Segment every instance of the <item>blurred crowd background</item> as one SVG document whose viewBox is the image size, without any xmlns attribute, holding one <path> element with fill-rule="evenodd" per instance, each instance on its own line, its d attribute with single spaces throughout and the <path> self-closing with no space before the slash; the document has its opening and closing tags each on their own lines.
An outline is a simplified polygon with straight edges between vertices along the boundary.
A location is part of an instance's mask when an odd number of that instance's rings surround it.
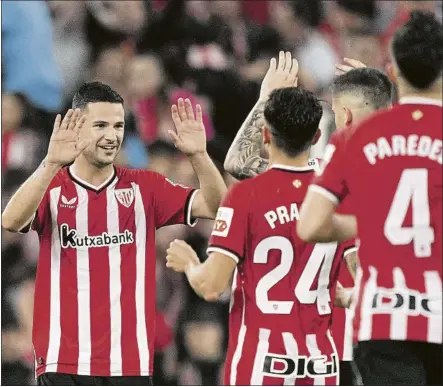
<svg viewBox="0 0 443 387">
<path fill-rule="evenodd" d="M 112 86 L 124 97 L 127 116 L 125 142 L 118 164 L 155 170 L 177 182 L 191 186 L 199 184 L 189 163 L 171 144 L 167 132 L 173 125 L 170 115 L 170 104 L 179 97 L 187 97 L 203 106 L 209 153 L 222 169 L 224 157 L 238 129 L 257 100 L 261 81 L 269 65 L 269 59 L 283 49 L 292 51 L 300 65 L 299 86 L 313 91 L 324 101 L 323 138 L 313 150 L 313 156 L 320 156 L 333 128 L 329 86 L 334 76 L 334 65 L 347 57 L 358 59 L 368 66 L 383 69 L 387 60 L 389 39 L 396 27 L 406 20 L 411 9 L 419 8 L 433 10 L 441 17 L 441 1 L 302 0 L 282 1 L 243 0 L 221 1 L 148 0 L 142 1 L 64 1 L 2 1 L 1 37 L 2 41 L 2 122 L 2 205 L 39 164 L 44 156 L 56 113 L 66 111 L 77 88 L 85 81 L 99 80 Z M 203 260 L 212 222 L 202 220 L 193 230 L 180 225 L 164 228 L 157 232 L 157 327 L 155 384 L 184 385 L 220 385 L 227 340 L 229 293 L 217 303 L 207 303 L 199 299 L 187 284 L 184 277 L 165 269 L 165 251 L 171 239 L 182 238 L 192 245 Z M 1 243 L 2 351 L 1 381 L 3 385 L 33 385 L 33 353 L 31 339 L 33 293 L 38 247 L 37 234 L 16 235 L 3 231 Z M 226 175 L 227 185 L 234 180 Z"/>
</svg>

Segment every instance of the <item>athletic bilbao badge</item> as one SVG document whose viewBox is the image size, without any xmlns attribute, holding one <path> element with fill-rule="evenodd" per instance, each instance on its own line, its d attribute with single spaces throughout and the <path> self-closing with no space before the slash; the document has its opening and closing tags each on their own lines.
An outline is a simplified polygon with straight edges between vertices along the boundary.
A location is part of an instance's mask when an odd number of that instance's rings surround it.
<svg viewBox="0 0 443 387">
<path fill-rule="evenodd" d="M 130 189 L 121 189 L 115 190 L 115 195 L 117 200 L 123 205 L 128 208 L 130 207 L 133 202 L 134 198 L 134 192 L 132 188 L 128 188 Z"/>
</svg>

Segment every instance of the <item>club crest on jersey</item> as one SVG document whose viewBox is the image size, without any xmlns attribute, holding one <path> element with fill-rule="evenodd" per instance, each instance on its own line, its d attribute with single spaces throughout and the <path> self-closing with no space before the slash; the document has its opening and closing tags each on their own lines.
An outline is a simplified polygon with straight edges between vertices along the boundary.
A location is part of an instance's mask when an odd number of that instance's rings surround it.
<svg viewBox="0 0 443 387">
<path fill-rule="evenodd" d="M 214 222 L 214 227 L 212 233 L 212 235 L 216 236 L 225 237 L 228 235 L 231 224 L 234 211 L 232 208 L 224 207 L 219 207 L 216 218 Z"/>
<path fill-rule="evenodd" d="M 131 187 L 127 189 L 121 189 L 115 190 L 115 196 L 118 201 L 123 205 L 128 208 L 130 207 L 133 202 L 134 198 L 134 191 Z"/>
<path fill-rule="evenodd" d="M 77 197 L 73 197 L 73 198 L 68 200 L 64 195 L 61 195 L 61 205 L 59 205 L 63 208 L 68 208 L 72 209 L 76 207 L 76 205 Z"/>
</svg>

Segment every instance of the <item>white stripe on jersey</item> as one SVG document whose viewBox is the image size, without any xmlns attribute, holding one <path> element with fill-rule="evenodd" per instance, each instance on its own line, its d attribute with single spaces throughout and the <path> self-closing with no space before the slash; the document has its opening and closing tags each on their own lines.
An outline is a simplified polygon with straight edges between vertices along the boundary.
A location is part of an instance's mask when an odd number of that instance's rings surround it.
<svg viewBox="0 0 443 387">
<path fill-rule="evenodd" d="M 78 375 L 90 375 L 91 347 L 91 333 L 90 300 L 90 278 L 89 255 L 88 247 L 76 248 L 77 258 L 77 283 L 78 321 L 78 343 L 79 347 L 78 370 Z M 88 212 L 89 201 L 86 189 L 75 183 L 78 199 L 78 203 L 76 211 L 76 228 L 79 235 L 89 235 Z"/>
<path fill-rule="evenodd" d="M 345 327 L 344 334 L 343 353 L 342 357 L 344 357 L 340 360 L 347 361 L 352 361 L 353 357 L 353 319 L 352 312 L 349 308 L 345 308 Z"/>
<path fill-rule="evenodd" d="M 49 336 L 48 351 L 46 357 L 46 367 L 45 372 L 57 372 L 57 365 L 59 354 L 61 336 L 60 307 L 60 266 L 61 248 L 57 221 L 58 213 L 58 205 L 61 189 L 61 187 L 57 187 L 50 190 L 50 207 L 52 223 L 51 244 L 51 256 L 50 279 L 50 315 Z"/>
<path fill-rule="evenodd" d="M 146 324 L 145 305 L 145 294 L 146 290 L 145 281 L 146 239 L 147 227 L 144 207 L 139 185 L 131 182 L 135 195 L 135 205 L 134 203 L 136 236 L 135 235 L 136 251 L 136 292 L 135 296 L 136 300 L 136 330 L 140 361 L 140 375 L 149 375 L 149 362 L 150 362 Z M 155 316 L 147 316 L 150 318 L 155 318 Z"/>
<path fill-rule="evenodd" d="M 438 272 L 439 271 L 428 271 L 424 273 L 424 277 L 427 296 L 437 305 L 436 308 L 441 308 L 442 304 L 442 296 L 443 292 L 442 285 L 442 281 Z M 428 342 L 435 343 L 442 343 L 442 338 L 443 334 L 442 329 L 442 317 L 441 312 L 439 316 L 432 314 L 428 316 L 428 327 L 427 338 Z M 434 310 L 433 308 L 430 309 Z"/>
<path fill-rule="evenodd" d="M 269 329 L 261 328 L 260 327 L 259 332 L 258 343 L 255 357 L 253 367 L 250 384 L 253 385 L 262 385 L 264 376 L 263 372 L 263 368 L 265 357 L 269 351 L 269 339 L 271 331 Z"/>
<path fill-rule="evenodd" d="M 111 375 L 122 375 L 122 350 L 121 346 L 122 326 L 121 297 L 121 258 L 120 245 L 111 245 L 109 248 L 109 264 L 110 276 L 109 280 L 110 296 L 110 324 L 111 328 L 110 347 L 110 369 Z M 114 194 L 114 188 L 115 184 L 111 184 L 107 189 L 106 195 L 107 197 L 107 225 L 108 233 L 112 235 L 116 235 L 120 233 L 119 224 L 119 209 L 117 200 Z"/>
<path fill-rule="evenodd" d="M 340 373 L 339 360 L 338 352 L 335 343 L 331 334 L 330 330 L 328 329 L 326 333 L 327 336 L 331 344 L 332 349 L 333 347 L 333 351 L 335 366 L 336 371 L 337 369 L 336 378 L 336 385 L 339 385 L 340 377 Z"/>
<path fill-rule="evenodd" d="M 316 336 L 315 334 L 308 334 L 306 337 L 306 345 L 310 355 L 310 357 L 318 357 L 322 355 L 317 343 Z M 316 372 L 326 372 L 326 364 L 318 362 L 314 362 L 314 368 Z M 314 377 L 314 385 L 325 385 L 325 377 Z"/>
<path fill-rule="evenodd" d="M 406 340 L 407 335 L 408 319 L 408 315 L 403 308 L 392 308 L 390 324 L 390 340 L 399 340 L 403 341 Z M 396 267 L 393 270 L 393 276 L 394 286 L 393 290 L 401 294 L 407 294 L 408 292 L 403 272 L 400 268 Z"/>
<path fill-rule="evenodd" d="M 282 333 L 285 349 L 288 357 L 294 359 L 296 367 L 292 376 L 285 377 L 284 381 L 284 385 L 295 385 L 297 373 L 298 373 L 298 360 L 297 362 L 299 352 L 297 343 L 292 333 L 284 332 Z"/>
<path fill-rule="evenodd" d="M 370 266 L 369 271 L 370 275 L 363 289 L 362 299 L 360 307 L 360 323 L 358 335 L 358 341 L 366 341 L 371 339 L 372 333 L 372 306 L 373 296 L 376 292 L 377 286 L 377 272 L 374 267 Z"/>
<path fill-rule="evenodd" d="M 230 385 L 236 385 L 237 369 L 240 359 L 241 359 L 243 347 L 247 329 L 244 323 L 245 311 L 245 295 L 243 287 L 241 288 L 242 294 L 242 320 L 237 342 L 237 346 L 234 352 L 232 361 L 231 365 L 230 378 Z M 235 276 L 234 281 L 237 280 Z"/>
</svg>

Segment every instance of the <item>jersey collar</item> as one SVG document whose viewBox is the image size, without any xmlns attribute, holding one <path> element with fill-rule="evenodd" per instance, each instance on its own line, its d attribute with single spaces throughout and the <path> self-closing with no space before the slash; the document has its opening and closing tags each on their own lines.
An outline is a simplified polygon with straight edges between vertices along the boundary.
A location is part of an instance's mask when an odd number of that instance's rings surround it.
<svg viewBox="0 0 443 387">
<path fill-rule="evenodd" d="M 308 172 L 315 171 L 315 170 L 317 166 L 317 160 L 313 159 L 311 161 L 310 159 L 308 165 L 302 167 L 298 167 L 280 164 L 274 164 L 269 168 L 274 169 L 275 169 L 287 171 L 292 172 Z"/>
<path fill-rule="evenodd" d="M 94 191 L 98 193 L 102 191 L 110 185 L 115 178 L 116 176 L 116 169 L 114 165 L 113 170 L 113 171 L 110 177 L 103 182 L 103 183 L 98 186 L 95 186 L 83 180 L 77 176 L 73 170 L 72 165 L 68 167 L 68 174 L 73 181 L 84 188 L 90 190 Z"/>
<path fill-rule="evenodd" d="M 399 104 L 413 104 L 430 105 L 434 105 L 442 107 L 442 101 L 437 99 L 430 98 L 424 97 L 404 97 L 399 99 Z"/>
</svg>

